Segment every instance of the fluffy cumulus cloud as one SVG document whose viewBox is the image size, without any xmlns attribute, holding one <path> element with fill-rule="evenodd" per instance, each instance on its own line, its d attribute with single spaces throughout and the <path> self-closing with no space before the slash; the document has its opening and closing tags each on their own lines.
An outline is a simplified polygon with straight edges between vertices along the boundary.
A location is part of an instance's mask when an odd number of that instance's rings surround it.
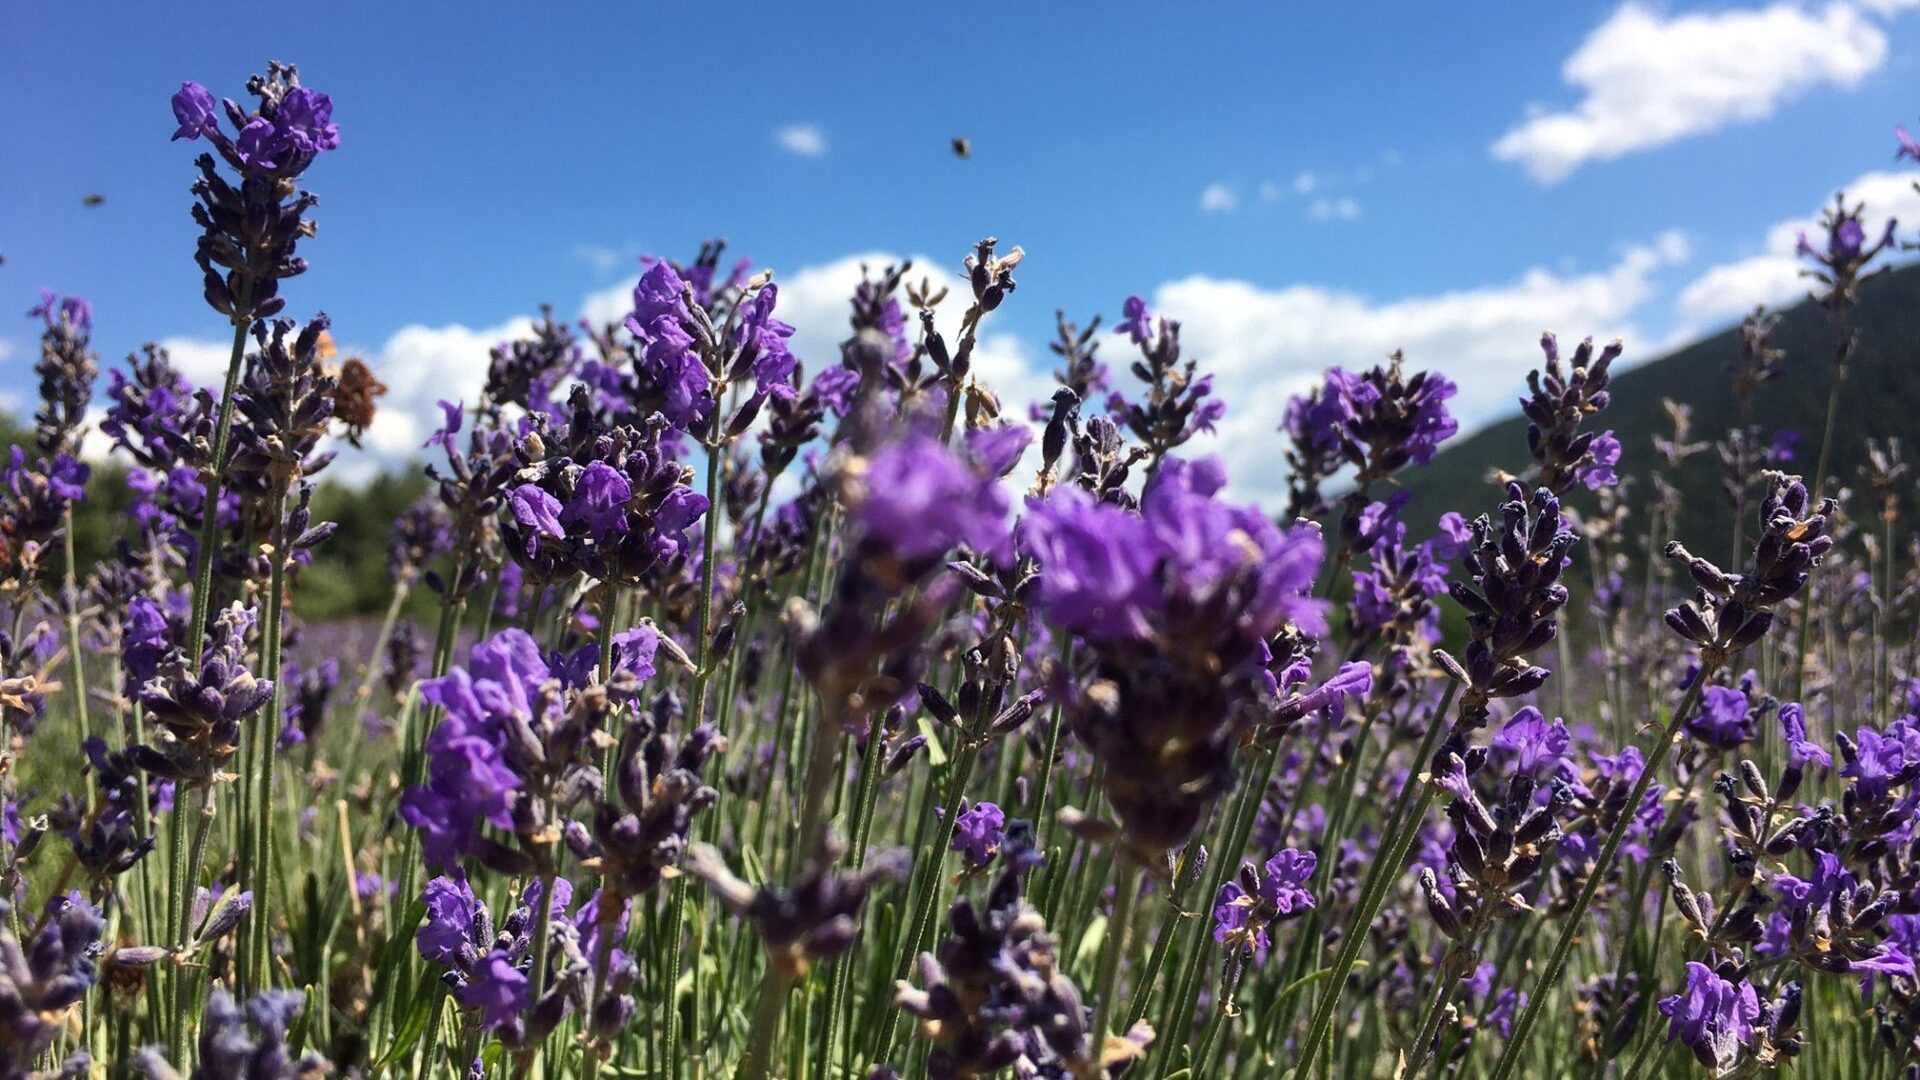
<svg viewBox="0 0 1920 1080">
<path fill-rule="evenodd" d="M 1656 274 L 1687 259 L 1687 238 L 1674 232 L 1623 252 L 1609 268 L 1571 275 L 1535 268 L 1506 283 L 1430 296 L 1378 301 L 1358 294 L 1311 285 L 1268 288 L 1242 281 L 1195 276 L 1161 285 L 1152 298 L 1156 310 L 1182 321 L 1183 349 L 1216 375 L 1216 387 L 1230 406 L 1212 448 L 1226 459 L 1235 492 L 1276 505 L 1284 498 L 1286 474 L 1277 432 L 1289 397 L 1311 385 L 1328 366 L 1369 367 L 1402 349 L 1411 368 L 1437 368 L 1461 386 L 1452 408 L 1468 430 L 1509 412 L 1526 373 L 1541 360 L 1536 341 L 1545 328 L 1567 337 L 1628 338 L 1630 358 L 1651 359 L 1653 346 L 1637 343 L 1633 316 L 1656 291 Z"/>
<path fill-rule="evenodd" d="M 1763 119 L 1781 105 L 1818 86 L 1850 87 L 1881 66 L 1888 52 L 1887 38 L 1871 17 L 1850 3 L 1833 3 L 1815 8 L 1783 1 L 1766 6 L 1670 15 L 1635 2 L 1623 5 L 1588 36 L 1563 65 L 1563 79 L 1584 96 L 1569 110 L 1540 109 L 1492 145 L 1494 158 L 1520 164 L 1539 182 L 1555 183 L 1589 162 L 1609 160 L 1722 128 L 1728 124 Z"/>
<path fill-rule="evenodd" d="M 1351 222 L 1361 218 L 1361 206 L 1355 198 L 1342 196 L 1337 198 L 1317 198 L 1308 206 L 1307 215 L 1314 220 Z"/>
<path fill-rule="evenodd" d="M 376 419 L 362 440 L 367 452 L 355 452 L 346 447 L 325 475 L 350 483 L 367 479 L 384 467 L 393 467 L 419 456 L 422 443 L 443 421 L 436 403 L 441 399 L 474 401 L 485 378 L 492 346 L 531 332 L 532 320 L 521 316 L 489 328 L 477 329 L 458 324 L 440 326 L 410 325 L 399 329 L 378 347 L 355 346 L 351 341 L 342 342 L 342 356 L 360 356 L 388 387 L 388 393 L 380 399 Z M 196 384 L 217 389 L 224 378 L 229 352 L 229 344 L 176 336 L 160 342 L 182 373 Z"/>
<path fill-rule="evenodd" d="M 1199 201 L 1199 208 L 1204 212 L 1209 213 L 1232 214 L 1239 206 L 1239 196 L 1228 184 L 1216 182 L 1208 185 L 1202 192 Z"/>
<path fill-rule="evenodd" d="M 1774 305 L 1793 302 L 1807 295 L 1810 282 L 1799 273 L 1804 263 L 1795 253 L 1798 237 L 1803 231 L 1819 242 L 1819 207 L 1803 216 L 1779 222 L 1767 231 L 1762 252 L 1709 267 L 1681 290 L 1676 300 L 1676 313 L 1687 331 L 1696 331 L 1741 317 L 1758 305 Z M 1914 172 L 1869 171 L 1840 189 L 1850 202 L 1864 202 L 1870 232 L 1877 233 L 1878 224 L 1891 217 L 1907 224 L 1920 223 L 1920 192 L 1914 188 Z"/>
<path fill-rule="evenodd" d="M 775 133 L 775 141 L 785 151 L 798 156 L 810 158 L 821 158 L 827 154 L 828 145 L 825 133 L 818 125 L 800 124 L 780 128 Z"/>
</svg>

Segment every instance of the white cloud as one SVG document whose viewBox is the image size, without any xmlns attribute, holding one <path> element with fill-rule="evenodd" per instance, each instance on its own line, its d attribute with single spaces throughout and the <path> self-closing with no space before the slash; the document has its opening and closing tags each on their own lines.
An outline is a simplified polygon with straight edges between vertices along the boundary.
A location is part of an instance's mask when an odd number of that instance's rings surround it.
<svg viewBox="0 0 1920 1080">
<path fill-rule="evenodd" d="M 1819 244 L 1818 210 L 1801 217 L 1779 222 L 1768 230 L 1761 253 L 1715 265 L 1700 274 L 1680 292 L 1676 302 L 1677 313 L 1690 330 L 1743 316 L 1756 305 L 1790 303 L 1806 296 L 1811 283 L 1798 272 L 1804 263 L 1795 253 L 1798 237 L 1804 231 Z M 1842 188 L 1849 202 L 1864 202 L 1870 240 L 1878 238 L 1880 224 L 1890 217 L 1905 222 L 1920 221 L 1920 191 L 1916 191 L 1912 172 L 1877 171 L 1864 174 Z"/>
<path fill-rule="evenodd" d="M 1282 186 L 1273 180 L 1266 180 L 1259 185 L 1259 196 L 1263 202 L 1272 203 L 1279 201 L 1283 196 L 1284 192 Z"/>
<path fill-rule="evenodd" d="M 571 253 L 575 259 L 585 264 L 597 274 L 606 275 L 619 268 L 632 262 L 632 256 L 628 253 L 610 246 L 595 244 L 580 244 L 574 246 Z"/>
<path fill-rule="evenodd" d="M 579 316 L 597 327 L 609 324 L 620 325 L 633 309 L 633 291 L 638 280 L 637 273 L 629 276 L 620 283 L 591 293 L 583 301 Z"/>
<path fill-rule="evenodd" d="M 158 344 L 168 353 L 173 365 L 193 384 L 212 388 L 217 392 L 224 382 L 231 354 L 231 342 L 180 337 L 163 338 Z"/>
<path fill-rule="evenodd" d="M 1765 7 L 1669 16 L 1639 3 L 1625 3 L 1589 35 L 1562 66 L 1564 81 L 1584 92 L 1579 104 L 1563 112 L 1540 109 L 1492 145 L 1494 158 L 1522 164 L 1537 181 L 1554 184 L 1588 162 L 1609 160 L 1722 128 L 1731 123 L 1764 119 L 1780 105 L 1819 85 L 1850 87 L 1881 66 L 1887 54 L 1887 36 L 1854 6 L 1836 2 L 1816 11 L 1784 0 Z"/>
<path fill-rule="evenodd" d="M 1318 186 L 1319 178 L 1312 171 L 1302 171 L 1296 175 L 1293 181 L 1293 189 L 1298 194 L 1309 194 Z"/>
<path fill-rule="evenodd" d="M 776 143 L 789 153 L 808 158 L 821 158 L 827 154 L 828 146 L 824 131 L 818 125 L 800 124 L 780 128 L 775 134 Z"/>
<path fill-rule="evenodd" d="M 1201 194 L 1198 205 L 1203 212 L 1231 214 L 1238 208 L 1239 198 L 1232 188 L 1223 183 L 1216 182 L 1208 185 Z"/>
<path fill-rule="evenodd" d="M 1328 198 L 1324 197 L 1315 200 L 1308 208 L 1308 215 L 1315 220 L 1355 221 L 1361 217 L 1361 208 L 1359 203 L 1351 197 Z"/>
<path fill-rule="evenodd" d="M 1582 274 L 1560 274 L 1535 267 L 1508 283 L 1430 296 L 1378 301 L 1353 293 L 1311 285 L 1266 288 L 1246 282 L 1195 276 L 1162 285 L 1154 294 L 1154 308 L 1182 321 L 1183 350 L 1216 376 L 1215 389 L 1230 405 L 1212 449 L 1226 460 L 1236 493 L 1272 504 L 1284 498 L 1286 478 L 1277 435 L 1288 398 L 1313 383 L 1328 366 L 1366 367 L 1383 361 L 1398 348 L 1413 369 L 1438 369 L 1461 387 L 1451 407 L 1465 429 L 1481 425 L 1509 411 L 1526 372 L 1540 362 L 1536 342 L 1543 328 L 1571 337 L 1627 337 L 1629 358 L 1651 359 L 1653 349 L 1635 345 L 1633 315 L 1654 292 L 1654 273 L 1686 258 L 1686 238 L 1669 233 L 1623 252 L 1611 267 Z M 1117 369 L 1126 351 L 1115 344 L 1107 362 Z"/>
<path fill-rule="evenodd" d="M 0 363 L 6 362 L 12 359 L 15 354 L 16 346 L 13 341 L 6 339 L 0 339 Z"/>
<path fill-rule="evenodd" d="M 445 399 L 473 404 L 484 381 L 493 345 L 531 332 L 532 320 L 523 316 L 483 330 L 456 324 L 435 327 L 413 324 L 396 331 L 378 349 L 358 348 L 342 343 L 342 356 L 360 356 L 389 390 L 379 401 L 375 420 L 364 436 L 364 453 L 338 444 L 334 448 L 342 451 L 325 476 L 352 483 L 369 478 L 382 467 L 392 467 L 419 456 L 422 442 L 443 423 L 437 400 Z M 176 367 L 193 383 L 218 389 L 223 382 L 229 354 L 229 344 L 175 336 L 162 341 Z"/>
</svg>

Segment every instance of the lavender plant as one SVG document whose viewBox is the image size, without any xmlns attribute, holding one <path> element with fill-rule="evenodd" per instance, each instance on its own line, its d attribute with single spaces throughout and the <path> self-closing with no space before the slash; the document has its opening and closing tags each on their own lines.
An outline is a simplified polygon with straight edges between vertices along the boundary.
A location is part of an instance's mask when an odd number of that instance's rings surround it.
<svg viewBox="0 0 1920 1080">
<path fill-rule="evenodd" d="M 481 385 L 451 389 L 428 450 L 427 494 L 392 522 L 386 616 L 350 653 L 298 618 L 314 551 L 334 542 L 313 479 L 373 423 L 381 373 L 334 356 L 327 320 L 284 317 L 312 225 L 306 172 L 340 143 L 329 100 L 279 63 L 248 82 L 245 108 L 188 82 L 173 99 L 178 139 L 207 141 L 192 193 L 205 298 L 235 330 L 224 386 L 199 388 L 155 345 L 108 371 L 99 432 L 126 473 L 127 514 L 93 566 L 76 559 L 73 507 L 101 489 L 85 459 L 98 362 L 85 300 L 43 296 L 34 446 L 13 449 L 0 506 L 0 1077 L 695 1077 L 1437 1077 L 1920 1076 L 1920 654 L 1920 539 L 1900 440 L 1874 440 L 1855 489 L 1832 477 L 1834 421 L 1810 475 L 1752 406 L 1790 363 L 1771 314 L 1747 320 L 1730 373 L 1739 426 L 1696 438 L 1686 403 L 1668 402 L 1672 431 L 1645 447 L 1603 423 L 1625 347 L 1545 337 L 1519 398 L 1527 433 L 1490 489 L 1443 493 L 1459 510 L 1420 519 L 1411 496 L 1457 429 L 1454 382 L 1397 354 L 1366 371 L 1332 370 L 1286 406 L 1283 512 L 1242 502 L 1206 441 L 1232 410 L 1175 320 L 1128 296 L 1111 331 L 1060 314 L 1048 400 L 1004 401 L 979 364 L 982 326 L 1012 298 L 1027 253 L 988 238 L 967 248 L 951 290 L 903 265 L 863 270 L 837 354 L 801 357 L 777 278 L 709 241 L 692 260 L 644 259 L 625 319 L 597 326 L 542 319 L 487 351 Z M 1832 395 L 1857 351 L 1863 288 L 1900 244 L 1842 197 L 1805 247 L 1837 345 Z M 1715 447 L 1730 556 L 1716 562 L 1682 525 L 1678 470 Z"/>
</svg>

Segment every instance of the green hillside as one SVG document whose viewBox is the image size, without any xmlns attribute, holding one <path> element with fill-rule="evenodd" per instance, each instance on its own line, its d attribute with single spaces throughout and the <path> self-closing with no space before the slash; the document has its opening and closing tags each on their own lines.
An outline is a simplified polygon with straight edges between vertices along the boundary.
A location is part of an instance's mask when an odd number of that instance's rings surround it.
<svg viewBox="0 0 1920 1080">
<path fill-rule="evenodd" d="M 1857 490 L 1867 439 L 1899 435 L 1910 447 L 1920 440 L 1920 264 L 1891 272 L 1863 286 L 1858 317 L 1860 340 L 1842 392 L 1831 473 Z M 1640 504 L 1653 496 L 1646 478 L 1657 462 L 1652 439 L 1673 435 L 1663 398 L 1692 405 L 1692 441 L 1712 443 L 1740 422 L 1731 389 L 1730 367 L 1739 357 L 1737 328 L 1730 329 L 1614 376 L 1612 403 L 1594 426 L 1613 429 L 1624 447 L 1619 472 L 1630 479 L 1628 505 Z M 1771 342 L 1786 353 L 1783 374 L 1761 388 L 1753 400 L 1753 422 L 1768 436 L 1787 429 L 1802 436 L 1795 469 L 1813 471 L 1824 424 L 1836 334 L 1825 313 L 1809 301 L 1783 312 Z M 1487 479 L 1494 468 L 1517 470 L 1526 463 L 1526 421 L 1516 414 L 1452 444 L 1427 469 L 1402 473 L 1414 493 L 1405 516 L 1417 533 L 1444 511 L 1456 508 L 1469 516 L 1492 509 L 1498 500 Z M 1679 538 L 1717 556 L 1724 549 L 1729 508 L 1720 486 L 1719 457 L 1710 450 L 1692 456 L 1670 480 L 1683 494 Z"/>
</svg>

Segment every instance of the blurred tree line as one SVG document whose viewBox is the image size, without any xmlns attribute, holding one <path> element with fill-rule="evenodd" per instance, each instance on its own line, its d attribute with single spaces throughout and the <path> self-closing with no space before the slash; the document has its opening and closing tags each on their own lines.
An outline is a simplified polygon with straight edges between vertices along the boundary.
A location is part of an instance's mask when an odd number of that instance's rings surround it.
<svg viewBox="0 0 1920 1080">
<path fill-rule="evenodd" d="M 339 530 L 314 553 L 314 562 L 301 571 L 301 586 L 293 593 L 301 617 L 319 620 L 383 614 L 392 596 L 386 563 L 392 524 L 404 509 L 428 491 L 429 483 L 416 465 L 396 471 L 383 472 L 362 485 L 349 485 L 321 476 L 313 501 L 314 520 L 336 522 Z M 134 504 L 125 466 L 116 461 L 93 461 L 87 499 L 76 508 L 75 533 L 76 555 L 84 577 L 86 568 L 112 553 Z M 15 417 L 0 413 L 0 437 L 9 452 L 19 444 L 29 456 L 37 454 L 31 427 L 22 425 Z M 413 601 L 423 610 L 432 606 L 433 597 L 418 589 Z M 53 559 L 49 569 L 59 573 L 59 559 Z"/>
</svg>

